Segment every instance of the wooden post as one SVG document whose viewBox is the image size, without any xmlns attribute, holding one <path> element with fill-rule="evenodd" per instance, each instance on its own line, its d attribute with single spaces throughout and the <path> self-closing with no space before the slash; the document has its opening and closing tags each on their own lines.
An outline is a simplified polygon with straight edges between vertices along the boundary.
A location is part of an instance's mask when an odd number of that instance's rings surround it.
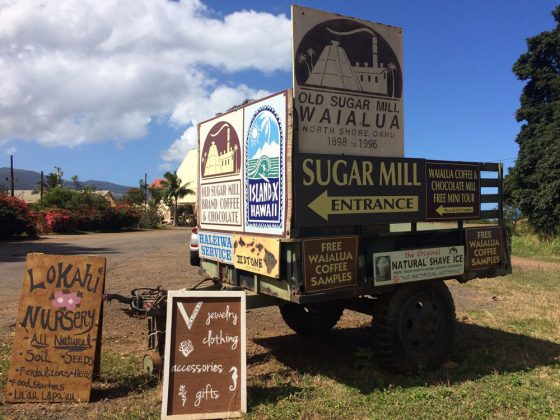
<svg viewBox="0 0 560 420">
<path fill-rule="evenodd" d="M 14 176 L 13 159 L 13 155 L 10 155 L 10 168 L 11 186 L 11 197 L 14 197 Z"/>
</svg>

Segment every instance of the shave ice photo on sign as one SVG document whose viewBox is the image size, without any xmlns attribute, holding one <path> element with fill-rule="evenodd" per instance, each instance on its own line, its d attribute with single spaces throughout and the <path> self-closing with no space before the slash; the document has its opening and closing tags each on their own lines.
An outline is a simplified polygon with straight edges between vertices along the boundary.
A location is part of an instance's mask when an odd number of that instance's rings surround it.
<svg viewBox="0 0 560 420">
<path fill-rule="evenodd" d="M 258 232 L 272 234 L 284 234 L 285 183 L 284 170 L 285 172 L 284 155 L 286 103 L 286 97 L 283 93 L 264 100 L 246 108 L 245 113 L 246 152 L 245 167 L 246 191 L 245 199 L 246 227 L 246 232 Z"/>
</svg>

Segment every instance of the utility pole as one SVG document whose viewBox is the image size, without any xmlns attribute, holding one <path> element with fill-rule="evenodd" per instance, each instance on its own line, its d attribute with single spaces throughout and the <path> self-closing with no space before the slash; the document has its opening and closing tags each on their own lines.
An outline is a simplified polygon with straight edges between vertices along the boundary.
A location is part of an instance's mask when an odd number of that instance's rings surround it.
<svg viewBox="0 0 560 420">
<path fill-rule="evenodd" d="M 13 159 L 13 155 L 10 155 L 10 167 L 11 185 L 11 197 L 14 197 L 14 176 Z"/>
<path fill-rule="evenodd" d="M 43 171 L 41 171 L 40 188 L 40 199 L 41 203 L 43 199 L 44 187 L 44 175 Z"/>
</svg>

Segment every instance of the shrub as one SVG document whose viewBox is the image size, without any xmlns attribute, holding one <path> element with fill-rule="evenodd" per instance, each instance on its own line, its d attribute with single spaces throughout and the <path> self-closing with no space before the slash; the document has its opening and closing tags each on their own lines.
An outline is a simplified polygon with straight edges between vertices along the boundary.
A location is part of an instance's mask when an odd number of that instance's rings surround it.
<svg viewBox="0 0 560 420">
<path fill-rule="evenodd" d="M 90 189 L 86 189 L 77 191 L 67 187 L 56 187 L 45 193 L 42 202 L 37 206 L 44 209 L 54 208 L 67 209 L 76 212 L 81 212 L 89 210 L 95 210 L 102 211 L 110 206 L 107 200 Z"/>
<path fill-rule="evenodd" d="M 52 209 L 45 212 L 45 224 L 48 232 L 63 233 L 67 233 L 76 231 L 77 227 L 76 219 L 75 219 L 70 211 L 65 209 Z"/>
<path fill-rule="evenodd" d="M 15 197 L 10 197 L 4 194 L 0 193 L 0 238 L 7 238 L 17 235 L 26 234 L 30 236 L 35 236 L 36 234 L 34 219 L 34 215 L 25 202 Z"/>
<path fill-rule="evenodd" d="M 140 218 L 140 210 L 136 207 L 125 204 L 118 204 L 113 210 L 118 216 L 120 228 L 130 228 L 138 226 Z"/>
<path fill-rule="evenodd" d="M 138 225 L 140 228 L 149 229 L 154 229 L 158 227 L 161 222 L 161 217 L 156 206 L 148 206 L 150 207 L 140 209 L 140 215 Z"/>
</svg>

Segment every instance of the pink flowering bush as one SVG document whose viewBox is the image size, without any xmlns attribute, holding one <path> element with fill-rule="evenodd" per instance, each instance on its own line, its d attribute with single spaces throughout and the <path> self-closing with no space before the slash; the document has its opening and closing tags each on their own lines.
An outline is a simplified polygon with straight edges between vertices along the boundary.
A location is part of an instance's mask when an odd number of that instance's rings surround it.
<svg viewBox="0 0 560 420">
<path fill-rule="evenodd" d="M 15 197 L 11 197 L 3 193 L 0 193 L 0 239 L 3 239 L 18 235 L 25 234 L 29 236 L 35 236 L 36 234 L 34 219 L 34 214 L 25 202 Z"/>
<path fill-rule="evenodd" d="M 76 222 L 72 214 L 69 210 L 61 209 L 53 209 L 45 211 L 45 225 L 48 232 L 64 233 L 73 232 L 76 230 Z"/>
</svg>

